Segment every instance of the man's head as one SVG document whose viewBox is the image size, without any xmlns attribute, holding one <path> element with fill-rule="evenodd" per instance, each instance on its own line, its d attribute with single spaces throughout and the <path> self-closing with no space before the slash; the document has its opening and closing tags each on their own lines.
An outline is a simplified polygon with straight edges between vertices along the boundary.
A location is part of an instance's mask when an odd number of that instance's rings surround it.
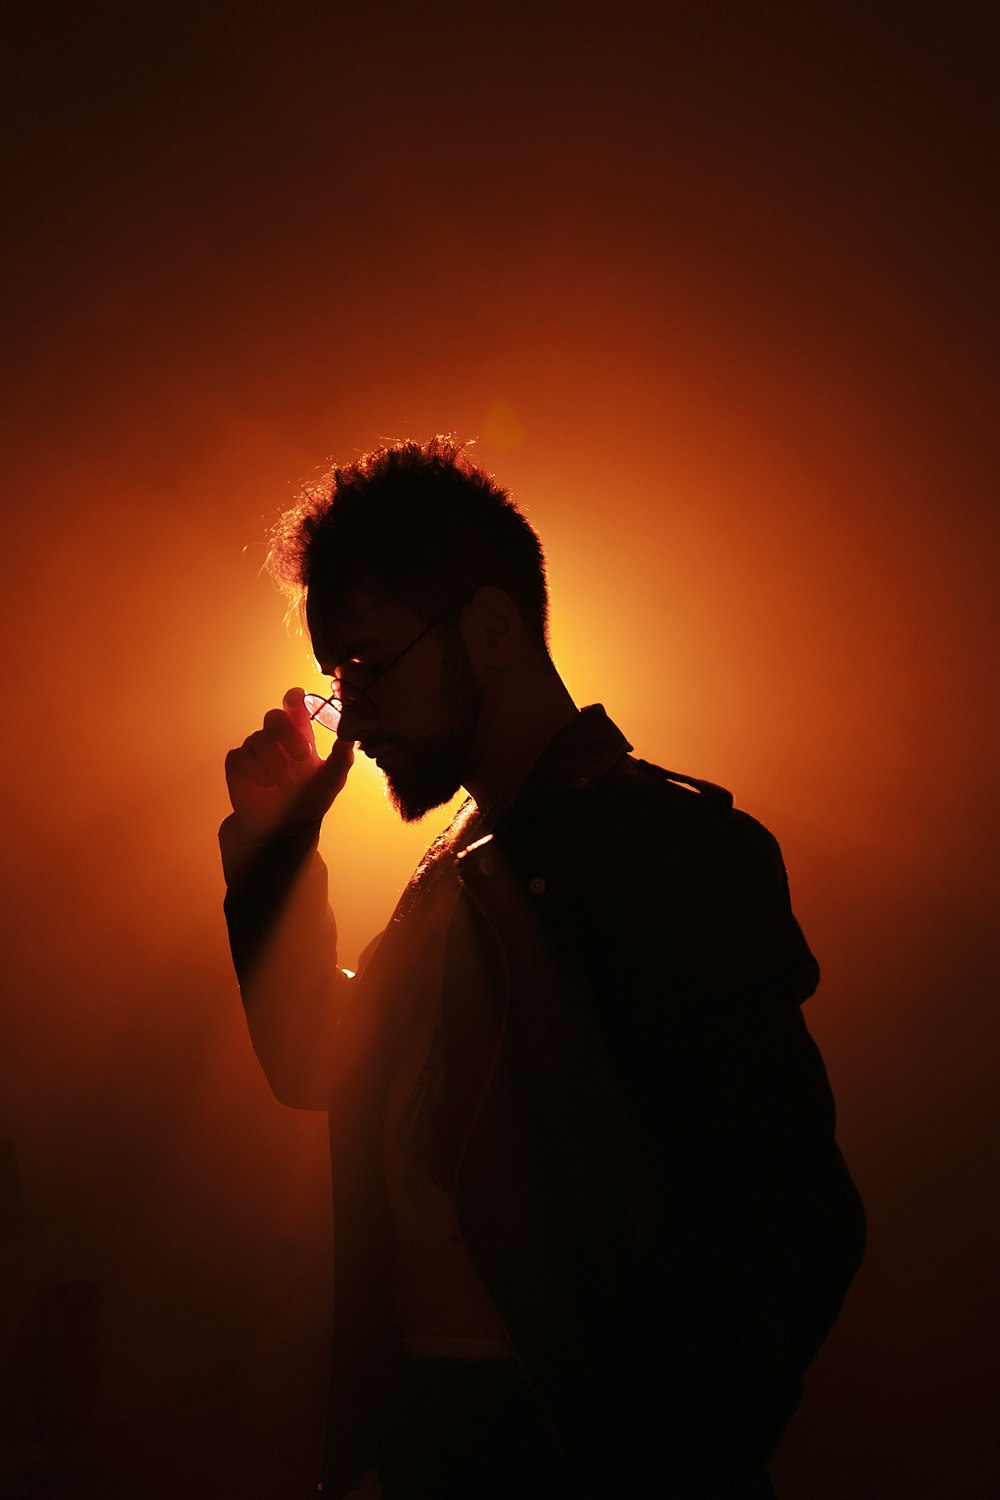
<svg viewBox="0 0 1000 1500">
<path fill-rule="evenodd" d="M 524 651 L 547 664 L 547 594 L 543 553 L 537 536 L 505 492 L 452 441 L 439 437 L 426 444 L 400 443 L 382 449 L 308 487 L 300 504 L 285 516 L 276 531 L 269 562 L 272 573 L 303 610 L 320 667 L 363 691 L 370 685 L 374 718 L 345 710 L 341 730 L 380 763 L 399 814 L 411 820 L 449 799 L 476 768 L 485 697 L 491 690 L 498 632 L 518 635 Z"/>
</svg>

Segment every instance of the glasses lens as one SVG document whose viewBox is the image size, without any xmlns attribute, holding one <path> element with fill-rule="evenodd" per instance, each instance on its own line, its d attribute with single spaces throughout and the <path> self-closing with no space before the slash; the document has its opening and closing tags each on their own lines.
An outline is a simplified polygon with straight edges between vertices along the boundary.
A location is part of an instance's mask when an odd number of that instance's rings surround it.
<svg viewBox="0 0 1000 1500">
<path fill-rule="evenodd" d="M 335 703 L 316 694 L 306 693 L 304 697 L 304 704 L 313 721 L 320 724 L 332 733 L 336 734 L 340 719 L 340 707 Z"/>
</svg>

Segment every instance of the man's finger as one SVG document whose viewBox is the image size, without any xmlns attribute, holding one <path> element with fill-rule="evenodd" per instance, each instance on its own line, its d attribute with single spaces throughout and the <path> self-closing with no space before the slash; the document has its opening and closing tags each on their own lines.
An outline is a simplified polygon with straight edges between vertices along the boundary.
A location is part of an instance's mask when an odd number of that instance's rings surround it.
<svg viewBox="0 0 1000 1500">
<path fill-rule="evenodd" d="M 310 754 L 315 747 L 315 736 L 312 718 L 305 704 L 305 690 L 297 685 L 287 690 L 283 696 L 282 707 L 294 726 L 305 739 Z"/>
<path fill-rule="evenodd" d="M 245 746 L 230 750 L 226 757 L 225 768 L 227 783 L 231 789 L 239 780 L 248 780 L 260 788 L 267 788 L 273 785 L 272 779 Z"/>
<path fill-rule="evenodd" d="M 262 729 L 251 734 L 244 743 L 244 748 L 258 761 L 275 785 L 288 790 L 294 782 L 289 767 L 289 759 L 271 733 Z"/>
<path fill-rule="evenodd" d="M 336 739 L 330 753 L 322 763 L 319 772 L 332 795 L 336 796 L 345 784 L 354 759 L 355 744 L 351 741 Z"/>
<path fill-rule="evenodd" d="M 271 710 L 266 713 L 263 720 L 263 729 L 272 735 L 289 757 L 295 760 L 307 760 L 312 753 L 313 742 L 304 729 L 294 722 L 285 708 Z"/>
<path fill-rule="evenodd" d="M 304 688 L 297 686 L 287 690 L 283 696 L 282 707 L 297 726 L 309 721 L 309 714 L 304 704 L 305 692 Z"/>
</svg>

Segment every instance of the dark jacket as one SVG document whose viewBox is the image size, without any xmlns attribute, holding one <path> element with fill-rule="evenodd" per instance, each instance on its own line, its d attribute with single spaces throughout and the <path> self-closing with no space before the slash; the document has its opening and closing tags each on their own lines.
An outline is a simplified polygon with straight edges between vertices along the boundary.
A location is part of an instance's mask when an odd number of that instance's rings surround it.
<svg viewBox="0 0 1000 1500">
<path fill-rule="evenodd" d="M 639 762 L 600 708 L 585 709 L 549 746 L 495 832 L 456 859 L 462 892 L 449 932 L 444 976 L 444 1084 L 438 1158 L 455 1189 L 463 1240 L 511 1335 L 542 1408 L 580 1474 L 579 1493 L 612 1497 L 650 1489 L 679 1497 L 730 1495 L 764 1465 L 799 1400 L 803 1373 L 833 1321 L 863 1250 L 863 1212 L 834 1141 L 834 1109 L 823 1065 L 799 1012 L 819 973 L 791 912 L 783 863 L 775 840 L 722 790 Z M 386 1017 L 409 922 L 419 921 L 418 877 L 353 990 L 333 969 L 313 973 L 310 993 L 280 994 L 289 954 L 334 939 L 312 834 L 277 839 L 242 866 L 231 848 L 227 916 L 253 1037 L 277 1093 L 293 1104 L 330 1103 L 336 1251 L 334 1364 L 325 1494 L 345 1495 L 370 1464 L 373 1421 L 396 1344 L 387 1291 L 387 1210 L 380 1172 Z M 304 1080 L 296 1078 L 295 1053 L 309 1048 Z"/>
</svg>

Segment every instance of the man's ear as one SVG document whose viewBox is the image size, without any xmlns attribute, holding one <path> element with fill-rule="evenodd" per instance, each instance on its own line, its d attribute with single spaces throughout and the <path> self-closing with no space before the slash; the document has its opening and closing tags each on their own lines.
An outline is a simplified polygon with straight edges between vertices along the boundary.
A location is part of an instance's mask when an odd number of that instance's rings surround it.
<svg viewBox="0 0 1000 1500">
<path fill-rule="evenodd" d="M 504 590 L 491 584 L 480 588 L 463 610 L 459 622 L 459 629 L 473 668 L 489 672 L 505 666 L 521 651 L 523 640 L 523 627 L 518 606 Z"/>
</svg>

